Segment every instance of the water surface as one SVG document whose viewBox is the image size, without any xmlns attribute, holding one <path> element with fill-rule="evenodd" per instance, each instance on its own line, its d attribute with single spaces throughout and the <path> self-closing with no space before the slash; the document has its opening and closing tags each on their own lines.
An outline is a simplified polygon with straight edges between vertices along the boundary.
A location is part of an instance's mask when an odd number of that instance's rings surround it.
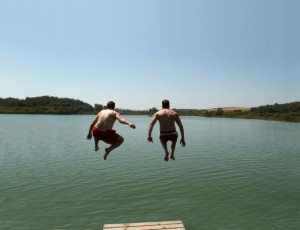
<svg viewBox="0 0 300 230">
<path fill-rule="evenodd" d="M 300 229 L 300 143 L 299 138 L 300 124 L 280 122 L 234 119 L 225 119 L 190 117 L 181 117 L 186 133 L 187 147 L 183 148 L 178 145 L 176 149 L 176 161 L 164 162 L 162 148 L 158 139 L 158 123 L 153 129 L 154 144 L 147 143 L 147 131 L 151 116 L 124 116 L 137 125 L 136 131 L 127 126 L 117 123 L 115 129 L 126 138 L 124 144 L 113 152 L 105 162 L 102 157 L 103 149 L 108 146 L 101 141 L 99 153 L 94 151 L 93 142 L 85 139 L 93 116 L 16 115 L 0 115 L 0 229 L 24 230 L 45 229 L 101 229 L 104 223 L 119 223 L 176 220 L 181 219 L 187 229 Z"/>
</svg>

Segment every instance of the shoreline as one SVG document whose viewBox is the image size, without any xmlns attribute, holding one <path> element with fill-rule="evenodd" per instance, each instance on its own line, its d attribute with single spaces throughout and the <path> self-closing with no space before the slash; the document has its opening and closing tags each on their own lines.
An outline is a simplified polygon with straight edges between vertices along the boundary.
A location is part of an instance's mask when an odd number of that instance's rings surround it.
<svg viewBox="0 0 300 230">
<path fill-rule="evenodd" d="M 259 115 L 253 114 L 249 112 L 235 112 L 238 110 L 224 112 L 222 115 L 218 115 L 217 116 L 216 111 L 209 111 L 205 110 L 207 111 L 201 113 L 201 114 L 178 114 L 182 117 L 189 116 L 195 117 L 216 118 L 238 119 L 254 120 L 273 121 L 283 122 L 294 123 L 300 123 L 300 114 L 295 114 L 296 119 L 290 116 L 292 115 L 287 113 L 285 114 L 271 114 Z M 97 114 L 83 113 L 73 113 L 75 114 L 69 113 L 68 114 L 62 113 L 35 113 L 17 112 L 19 113 L 13 112 L 0 112 L 0 115 L 45 115 L 66 116 L 75 116 L 79 115 L 80 116 L 85 115 L 90 116 L 94 116 Z M 122 115 L 131 116 L 152 116 L 152 114 L 128 113 L 121 113 Z M 208 115 L 206 114 L 209 113 Z"/>
</svg>

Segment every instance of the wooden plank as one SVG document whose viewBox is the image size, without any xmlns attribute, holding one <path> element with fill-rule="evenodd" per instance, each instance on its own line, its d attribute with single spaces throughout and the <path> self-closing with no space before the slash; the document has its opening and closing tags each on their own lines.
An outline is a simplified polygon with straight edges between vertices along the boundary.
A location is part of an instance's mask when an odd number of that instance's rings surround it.
<svg viewBox="0 0 300 230">
<path fill-rule="evenodd" d="M 179 220 L 180 221 L 172 221 L 152 222 L 133 223 L 117 224 L 105 224 L 103 228 L 103 230 L 157 230 L 161 229 L 172 230 L 185 230 L 183 223 Z"/>
<path fill-rule="evenodd" d="M 133 223 L 129 223 L 123 224 L 125 223 L 119 224 L 106 224 L 103 226 L 110 227 L 120 227 L 125 225 L 128 226 L 135 226 L 152 225 L 169 224 L 181 224 L 183 225 L 182 221 L 178 220 L 180 221 L 169 221 L 153 222 L 149 222 Z"/>
<path fill-rule="evenodd" d="M 107 228 L 106 227 L 103 229 L 108 230 L 108 229 L 115 230 L 123 229 L 130 230 L 152 230 L 167 229 L 172 230 L 179 229 L 183 229 L 185 228 L 181 225 L 156 225 L 140 226 L 128 226 L 125 225 L 117 227 L 109 228 L 111 227 Z"/>
<path fill-rule="evenodd" d="M 155 227 L 147 226 L 149 227 L 143 226 L 145 227 L 128 227 L 112 228 L 106 228 L 103 230 L 185 230 L 185 228 L 171 228 L 157 227 L 153 226 Z"/>
</svg>

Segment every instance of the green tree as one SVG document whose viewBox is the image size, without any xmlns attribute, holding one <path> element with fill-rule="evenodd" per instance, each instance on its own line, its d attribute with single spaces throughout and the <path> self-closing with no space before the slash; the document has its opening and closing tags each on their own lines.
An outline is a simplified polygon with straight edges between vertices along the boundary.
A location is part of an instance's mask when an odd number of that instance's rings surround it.
<svg viewBox="0 0 300 230">
<path fill-rule="evenodd" d="M 222 108 L 218 108 L 216 112 L 214 113 L 218 116 L 220 116 L 224 115 L 224 112 Z"/>
<path fill-rule="evenodd" d="M 99 111 L 103 110 L 103 105 L 101 104 L 94 104 L 94 111 L 97 112 L 101 112 Z"/>
</svg>

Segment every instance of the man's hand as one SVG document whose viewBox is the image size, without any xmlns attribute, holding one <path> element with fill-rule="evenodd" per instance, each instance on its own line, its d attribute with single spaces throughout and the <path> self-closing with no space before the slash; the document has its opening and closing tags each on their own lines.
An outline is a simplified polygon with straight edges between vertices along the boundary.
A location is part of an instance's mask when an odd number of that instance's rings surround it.
<svg viewBox="0 0 300 230">
<path fill-rule="evenodd" d="M 133 129 L 135 129 L 136 128 L 135 124 L 129 123 L 129 126 Z"/>
<path fill-rule="evenodd" d="M 92 134 L 90 132 L 87 136 L 87 138 L 89 141 L 92 137 Z"/>
<path fill-rule="evenodd" d="M 184 147 L 185 147 L 186 143 L 184 139 L 181 139 L 180 142 L 181 146 Z"/>
<path fill-rule="evenodd" d="M 151 143 L 153 143 L 153 140 L 151 136 L 148 137 L 148 142 Z"/>
</svg>

